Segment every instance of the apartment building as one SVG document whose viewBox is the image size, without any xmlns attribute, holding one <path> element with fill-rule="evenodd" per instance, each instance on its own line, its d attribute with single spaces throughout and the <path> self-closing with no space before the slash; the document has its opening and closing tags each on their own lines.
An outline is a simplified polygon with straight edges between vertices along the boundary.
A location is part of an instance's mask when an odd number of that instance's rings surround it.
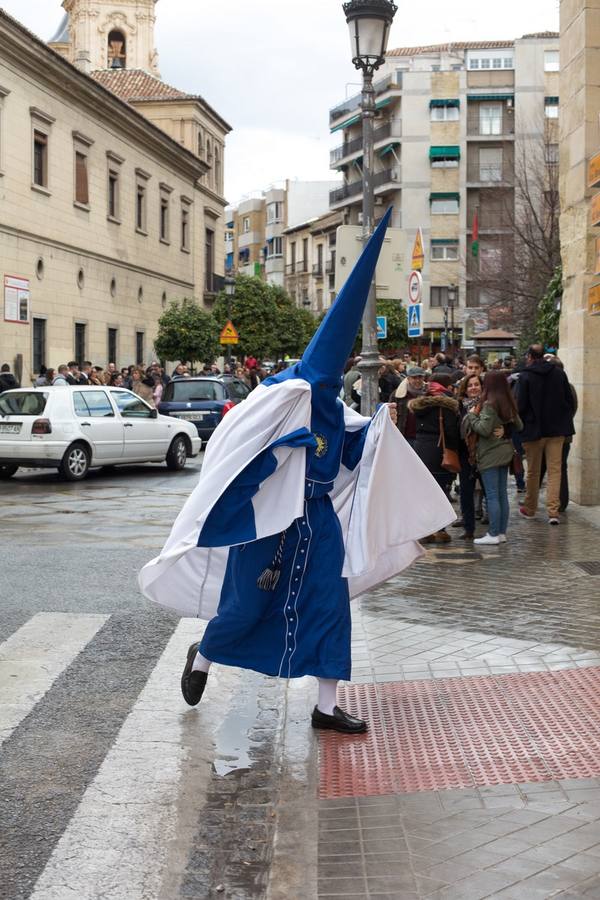
<svg viewBox="0 0 600 900">
<path fill-rule="evenodd" d="M 207 159 L 159 126 L 90 70 L 90 52 L 83 49 L 73 63 L 67 58 L 75 46 L 70 17 L 61 27 L 57 49 L 46 45 L 0 9 L 0 252 L 4 315 L 0 317 L 0 359 L 11 363 L 25 383 L 44 366 L 55 366 L 71 359 L 128 364 L 150 362 L 160 315 L 170 301 L 188 297 L 211 301 L 223 277 L 223 202 Z M 107 32 L 104 18 L 90 15 L 103 9 L 100 0 L 64 0 L 70 15 L 88 16 L 101 40 L 105 63 L 127 65 L 130 58 L 147 66 L 148 72 L 118 69 L 123 85 L 152 78 L 155 91 L 168 89 L 151 71 L 154 55 L 149 52 L 154 19 L 144 19 L 142 7 L 154 8 L 154 0 L 137 0 L 138 18 L 131 23 L 129 4 L 109 4 L 114 26 Z M 208 118 L 213 114 L 189 100 L 189 113 Z M 113 32 L 117 26 L 127 39 L 120 44 Z"/>
<path fill-rule="evenodd" d="M 546 144 L 548 163 L 557 162 L 557 134 L 559 59 L 558 35 L 547 31 L 513 40 L 457 43 L 390 50 L 376 83 L 375 160 L 374 187 L 377 221 L 390 204 L 394 206 L 392 225 L 403 229 L 405 236 L 402 277 L 398 281 L 398 299 L 405 299 L 416 229 L 422 228 L 425 246 L 424 287 L 424 327 L 432 345 L 438 344 L 449 303 L 448 288 L 456 299 L 450 313 L 458 329 L 466 325 L 470 333 L 474 320 L 482 331 L 489 320 L 490 300 L 485 291 L 485 269 L 499 271 L 510 248 L 515 201 L 515 171 L 540 143 Z M 362 141 L 359 94 L 330 110 L 330 131 L 341 136 L 342 142 L 331 151 L 330 167 L 344 174 L 344 184 L 330 193 L 330 208 L 343 214 L 346 224 L 360 223 L 362 192 Z M 473 256 L 473 227 L 478 231 L 479 251 Z"/>
<path fill-rule="evenodd" d="M 343 222 L 342 214 L 338 212 L 330 212 L 285 230 L 286 255 L 285 260 L 285 289 L 299 307 L 303 307 L 317 314 L 329 308 L 335 297 L 335 268 L 337 229 Z"/>
<path fill-rule="evenodd" d="M 226 260 L 226 271 L 261 277 L 269 283 L 284 287 L 286 282 L 287 231 L 316 218 L 328 210 L 330 190 L 338 186 L 339 181 L 303 181 L 288 180 L 271 186 L 265 192 L 245 198 L 235 207 L 228 207 L 226 214 L 225 248 Z"/>
</svg>

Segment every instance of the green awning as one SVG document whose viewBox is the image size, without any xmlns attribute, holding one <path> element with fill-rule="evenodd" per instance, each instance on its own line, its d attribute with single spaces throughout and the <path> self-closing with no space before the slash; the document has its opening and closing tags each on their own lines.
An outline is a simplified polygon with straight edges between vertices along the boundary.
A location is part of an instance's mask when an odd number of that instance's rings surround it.
<svg viewBox="0 0 600 900">
<path fill-rule="evenodd" d="M 459 245 L 459 240 L 450 238 L 432 238 L 430 240 L 430 244 L 435 245 L 449 245 L 447 244 L 455 245 Z"/>
<path fill-rule="evenodd" d="M 430 102 L 430 108 L 439 107 L 460 107 L 460 99 L 432 99 Z"/>
<path fill-rule="evenodd" d="M 376 102 L 376 108 L 379 109 L 391 103 L 394 98 L 390 97 L 389 97 Z"/>
<path fill-rule="evenodd" d="M 330 129 L 330 132 L 333 133 L 350 126 L 359 122 L 361 118 L 361 113 L 336 125 Z"/>
<path fill-rule="evenodd" d="M 499 94 L 475 94 L 467 95 L 467 101 L 499 101 L 514 100 L 514 93 L 502 93 L 504 94 L 497 93 Z"/>
<path fill-rule="evenodd" d="M 549 96 L 545 97 L 545 103 L 548 105 L 558 105 L 559 103 L 559 97 L 557 96 Z"/>
<path fill-rule="evenodd" d="M 460 196 L 459 192 L 432 192 L 430 195 L 430 201 L 437 200 L 453 200 L 460 201 Z"/>
<path fill-rule="evenodd" d="M 377 151 L 379 156 L 382 157 L 393 151 L 394 147 L 398 146 L 400 142 L 398 141 L 394 141 Z"/>
<path fill-rule="evenodd" d="M 431 146 L 429 153 L 430 159 L 460 159 L 460 146 Z"/>
</svg>

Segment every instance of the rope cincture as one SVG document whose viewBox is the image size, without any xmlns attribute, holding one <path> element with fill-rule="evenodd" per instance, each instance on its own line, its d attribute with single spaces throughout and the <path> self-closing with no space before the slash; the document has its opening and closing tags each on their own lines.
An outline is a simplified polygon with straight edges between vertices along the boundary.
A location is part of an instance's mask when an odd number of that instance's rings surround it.
<svg viewBox="0 0 600 900">
<path fill-rule="evenodd" d="M 274 591 L 280 579 L 284 546 L 287 529 L 282 532 L 278 547 L 272 562 L 262 573 L 256 582 L 259 589 L 267 591 Z"/>
</svg>

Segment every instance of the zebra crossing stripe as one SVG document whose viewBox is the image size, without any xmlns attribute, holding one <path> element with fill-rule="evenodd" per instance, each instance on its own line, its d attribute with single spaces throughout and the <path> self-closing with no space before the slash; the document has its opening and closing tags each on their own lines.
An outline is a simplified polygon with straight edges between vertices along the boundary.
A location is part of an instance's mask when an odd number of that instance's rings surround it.
<svg viewBox="0 0 600 900">
<path fill-rule="evenodd" d="M 178 685 L 187 647 L 191 641 L 200 637 L 203 626 L 197 619 L 183 619 L 178 625 L 147 682 L 37 882 L 29 900 L 93 900 L 109 896 L 114 900 L 142 900 L 160 896 L 163 879 L 168 877 L 168 857 L 181 855 L 186 832 L 194 823 L 194 812 L 202 802 L 203 781 L 210 771 L 210 736 L 202 726 L 203 711 L 190 710 L 178 693 Z M 184 770 L 190 777 L 189 783 L 181 783 Z M 193 808 L 182 814 L 181 804 Z M 219 672 L 211 672 L 211 679 L 219 679 Z M 217 717 L 217 710 L 209 710 L 209 715 Z M 199 759 L 193 758 L 198 747 Z"/>
<path fill-rule="evenodd" d="M 0 745 L 4 742 L 27 716 L 46 693 L 60 675 L 73 661 L 109 618 L 105 615 L 82 615 L 63 613 L 38 613 L 0 645 Z"/>
</svg>

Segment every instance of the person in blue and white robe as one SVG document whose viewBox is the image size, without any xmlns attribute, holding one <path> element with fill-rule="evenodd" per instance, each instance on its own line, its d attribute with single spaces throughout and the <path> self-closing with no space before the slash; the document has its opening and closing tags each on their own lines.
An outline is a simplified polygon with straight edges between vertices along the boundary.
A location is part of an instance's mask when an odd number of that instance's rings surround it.
<svg viewBox="0 0 600 900">
<path fill-rule="evenodd" d="M 391 212 L 390 209 L 378 227 L 298 364 L 264 381 L 249 397 L 229 412 L 208 443 L 199 483 L 183 508 L 160 555 L 145 566 L 139 576 L 141 590 L 150 599 L 185 615 L 208 619 L 204 637 L 189 648 L 181 682 L 183 696 L 191 706 L 201 701 L 211 662 L 241 667 L 269 675 L 289 678 L 313 675 L 319 679 L 319 699 L 312 716 L 312 726 L 348 733 L 365 732 L 366 723 L 345 713 L 336 704 L 336 682 L 351 679 L 351 599 L 403 570 L 424 552 L 417 541 L 449 524 L 456 516 L 442 491 L 391 421 L 387 406 L 382 406 L 372 420 L 358 415 L 339 400 L 344 364 L 352 349 Z"/>
</svg>

